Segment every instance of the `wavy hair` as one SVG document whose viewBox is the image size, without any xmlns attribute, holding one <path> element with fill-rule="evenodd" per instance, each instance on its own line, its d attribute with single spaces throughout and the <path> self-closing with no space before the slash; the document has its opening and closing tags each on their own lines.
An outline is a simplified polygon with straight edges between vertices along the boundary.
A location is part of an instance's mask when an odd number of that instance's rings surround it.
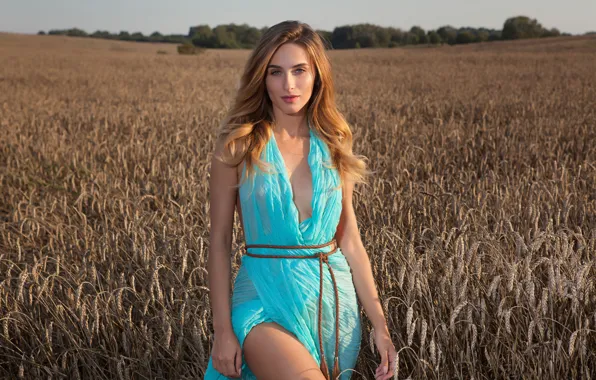
<svg viewBox="0 0 596 380">
<path fill-rule="evenodd" d="M 290 20 L 276 24 L 265 31 L 246 63 L 233 104 L 221 124 L 216 138 L 223 143 L 223 152 L 218 158 L 226 164 L 235 166 L 245 160 L 247 176 L 253 175 L 255 171 L 253 165 L 257 165 L 262 171 L 267 171 L 271 168 L 259 157 L 271 135 L 274 118 L 272 104 L 267 92 L 265 80 L 268 64 L 279 47 L 286 43 L 296 43 L 305 49 L 316 71 L 312 94 L 307 105 L 306 117 L 309 124 L 319 135 L 329 148 L 333 166 L 338 170 L 342 183 L 347 179 L 366 184 L 366 177 L 369 173 L 365 162 L 366 157 L 353 154 L 352 150 L 353 140 L 352 133 L 348 124 L 337 108 L 335 101 L 335 93 L 330 61 L 325 51 L 326 46 L 321 36 L 305 23 Z"/>
</svg>

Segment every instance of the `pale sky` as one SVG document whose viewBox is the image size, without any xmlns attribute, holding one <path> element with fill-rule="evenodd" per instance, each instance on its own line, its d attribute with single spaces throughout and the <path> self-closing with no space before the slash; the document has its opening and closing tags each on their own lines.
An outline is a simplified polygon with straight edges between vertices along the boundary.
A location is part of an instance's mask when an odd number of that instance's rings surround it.
<svg viewBox="0 0 596 380">
<path fill-rule="evenodd" d="M 35 34 L 40 30 L 79 28 L 91 33 L 99 29 L 115 33 L 122 31 L 141 32 L 146 35 L 158 30 L 161 34 L 187 34 L 189 27 L 207 23 L 211 28 L 221 24 L 237 23 L 258 27 L 271 26 L 283 20 L 298 20 L 310 24 L 313 28 L 331 31 L 337 26 L 360 23 L 370 23 L 386 27 L 391 26 L 407 30 L 416 25 L 426 29 L 435 29 L 443 25 L 481 27 L 501 29 L 505 20 L 511 16 L 524 15 L 537 19 L 545 28 L 557 27 L 561 32 L 577 34 L 596 30 L 596 0 L 393 0 L 307 0 L 285 1 L 240 0 L 56 0 L 0 0 L 0 31 Z"/>
</svg>

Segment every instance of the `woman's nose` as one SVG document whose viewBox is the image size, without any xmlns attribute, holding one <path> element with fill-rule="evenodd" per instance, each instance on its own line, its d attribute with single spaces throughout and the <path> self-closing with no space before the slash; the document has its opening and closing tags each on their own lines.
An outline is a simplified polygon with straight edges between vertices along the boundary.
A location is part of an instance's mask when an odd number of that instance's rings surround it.
<svg viewBox="0 0 596 380">
<path fill-rule="evenodd" d="M 289 74 L 285 76 L 284 83 L 284 90 L 290 90 L 294 88 L 295 84 L 295 80 L 291 74 Z"/>
</svg>

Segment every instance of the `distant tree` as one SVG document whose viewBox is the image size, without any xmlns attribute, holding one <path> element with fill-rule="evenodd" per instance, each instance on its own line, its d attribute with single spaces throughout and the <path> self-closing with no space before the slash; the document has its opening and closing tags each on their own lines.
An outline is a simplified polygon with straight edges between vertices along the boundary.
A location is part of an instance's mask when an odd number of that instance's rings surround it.
<svg viewBox="0 0 596 380">
<path fill-rule="evenodd" d="M 550 30 L 546 29 L 543 30 L 541 37 L 557 37 L 561 35 L 560 31 L 556 28 L 551 28 Z"/>
<path fill-rule="evenodd" d="M 505 40 L 510 40 L 540 37 L 543 33 L 543 28 L 539 22 L 535 19 L 531 19 L 525 16 L 517 16 L 508 19 L 505 21 L 502 33 L 502 38 Z"/>
<path fill-rule="evenodd" d="M 501 32 L 502 31 L 493 31 L 489 33 L 488 41 L 495 41 L 500 40 L 502 39 Z"/>
<path fill-rule="evenodd" d="M 471 32 L 467 31 L 463 31 L 459 33 L 458 33 L 456 37 L 456 43 L 459 44 L 467 44 L 473 42 L 474 42 L 475 38 L 473 34 Z"/>
<path fill-rule="evenodd" d="M 418 38 L 416 38 L 417 43 L 423 44 L 428 42 L 426 37 L 426 33 L 423 28 L 422 28 L 418 26 L 414 26 L 410 29 L 409 33 L 414 35 Z"/>
<path fill-rule="evenodd" d="M 118 39 L 123 40 L 130 40 L 130 33 L 126 31 L 120 31 L 118 35 Z"/>
<path fill-rule="evenodd" d="M 48 34 L 53 35 L 63 35 L 77 37 L 87 37 L 88 35 L 85 31 L 77 28 L 72 28 L 70 29 L 62 30 L 58 30 L 54 29 L 49 31 Z"/>
<path fill-rule="evenodd" d="M 456 29 L 450 26 L 443 26 L 438 29 L 437 32 L 441 38 L 443 42 L 445 42 L 451 45 L 455 44 L 456 42 L 457 34 L 458 34 Z"/>
<path fill-rule="evenodd" d="M 262 34 L 259 29 L 252 27 L 245 23 L 245 24 L 234 26 L 233 28 L 236 39 L 240 47 L 248 49 L 255 47 L 261 37 Z"/>
<path fill-rule="evenodd" d="M 220 48 L 224 48 L 228 49 L 233 48 L 239 48 L 240 46 L 237 41 L 233 26 L 235 24 L 231 24 L 227 25 L 218 25 L 213 29 L 213 33 L 216 41 L 216 46 L 214 47 Z"/>
<path fill-rule="evenodd" d="M 46 35 L 45 31 L 41 30 L 36 34 L 41 35 Z"/>
<path fill-rule="evenodd" d="M 200 25 L 196 27 L 191 27 L 188 35 L 192 40 L 192 44 L 195 46 L 199 46 L 209 48 L 213 48 L 217 47 L 217 43 L 215 37 L 211 28 L 207 25 Z"/>
<path fill-rule="evenodd" d="M 149 38 L 145 36 L 140 32 L 135 32 L 130 35 L 130 40 L 136 41 L 139 42 L 144 42 L 149 41 Z"/>
<path fill-rule="evenodd" d="M 87 37 L 88 35 L 85 31 L 77 28 L 72 28 L 67 31 L 67 35 L 69 36 L 78 37 Z"/>
<path fill-rule="evenodd" d="M 356 41 L 353 37 L 354 35 L 354 31 L 352 26 L 341 26 L 335 28 L 332 33 L 332 37 L 331 41 L 334 49 L 348 49 L 356 47 Z"/>
<path fill-rule="evenodd" d="M 212 32 L 212 29 L 206 24 L 202 24 L 192 27 L 190 27 L 189 30 L 187 37 L 192 38 L 194 38 L 196 34 L 204 34 Z"/>
<path fill-rule="evenodd" d="M 188 39 L 186 35 L 178 34 L 174 34 L 170 35 L 166 35 L 164 36 L 162 41 L 164 42 L 171 43 L 186 44 L 191 43 L 189 39 Z"/>
<path fill-rule="evenodd" d="M 158 31 L 154 31 L 149 37 L 149 40 L 153 42 L 161 42 L 164 38 L 164 36 L 160 33 Z"/>
<path fill-rule="evenodd" d="M 410 32 L 406 32 L 404 35 L 404 43 L 407 45 L 415 45 L 419 43 L 419 39 L 418 35 Z"/>
<path fill-rule="evenodd" d="M 377 46 L 382 47 L 388 47 L 389 43 L 391 40 L 391 34 L 389 29 L 387 28 L 377 27 L 374 31 Z"/>
<path fill-rule="evenodd" d="M 397 28 L 389 27 L 388 29 L 387 27 L 390 37 L 390 45 L 392 42 L 394 46 L 403 43 L 403 39 L 404 33 L 401 29 Z"/>
<path fill-rule="evenodd" d="M 586 32 L 584 35 L 596 35 L 596 31 L 588 31 L 590 32 Z"/>
<path fill-rule="evenodd" d="M 109 31 L 105 31 L 97 30 L 90 35 L 90 37 L 97 38 L 108 39 L 112 39 L 113 37 L 113 36 Z"/>
<path fill-rule="evenodd" d="M 490 36 L 489 32 L 485 30 L 479 30 L 476 34 L 476 39 L 474 39 L 478 42 L 481 42 L 488 41 Z"/>
<path fill-rule="evenodd" d="M 428 39 L 430 44 L 438 44 L 442 42 L 441 37 L 436 31 L 429 31 L 428 34 Z"/>
</svg>

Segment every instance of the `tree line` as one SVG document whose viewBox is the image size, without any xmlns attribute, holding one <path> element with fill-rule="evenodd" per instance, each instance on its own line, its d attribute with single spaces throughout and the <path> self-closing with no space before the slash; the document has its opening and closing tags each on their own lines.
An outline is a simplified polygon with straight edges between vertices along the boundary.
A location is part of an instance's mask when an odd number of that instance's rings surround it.
<svg viewBox="0 0 596 380">
<path fill-rule="evenodd" d="M 368 23 L 359 24 L 336 27 L 333 31 L 316 30 L 327 42 L 329 48 L 338 49 L 370 48 L 379 47 L 395 47 L 407 45 L 431 45 L 446 44 L 453 45 L 489 41 L 565 36 L 570 36 L 570 33 L 562 33 L 556 28 L 549 29 L 544 27 L 535 19 L 525 16 L 507 18 L 501 30 L 484 28 L 463 27 L 455 28 L 449 25 L 443 26 L 435 30 L 425 30 L 419 26 L 414 26 L 407 30 L 391 27 L 383 27 Z M 232 24 L 219 25 L 213 28 L 205 24 L 191 27 L 186 35 L 179 34 L 163 35 L 157 31 L 146 36 L 139 32 L 131 33 L 123 31 L 117 34 L 99 30 L 90 34 L 78 28 L 59 30 L 50 30 L 47 34 L 143 42 L 160 42 L 193 45 L 201 48 L 252 49 L 268 27 L 258 28 L 252 27 L 247 24 Z M 44 30 L 37 34 L 46 34 Z"/>
</svg>

